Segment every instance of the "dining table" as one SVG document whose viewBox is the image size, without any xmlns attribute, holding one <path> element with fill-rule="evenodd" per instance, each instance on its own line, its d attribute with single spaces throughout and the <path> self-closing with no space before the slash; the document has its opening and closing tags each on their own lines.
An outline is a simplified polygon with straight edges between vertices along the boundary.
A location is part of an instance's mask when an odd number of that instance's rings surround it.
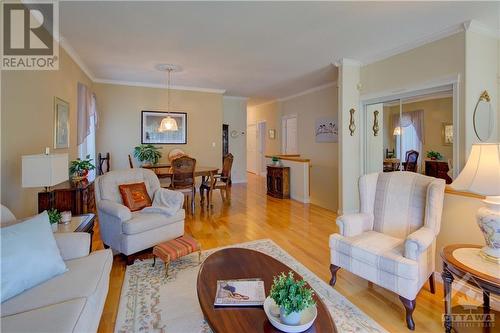
<svg viewBox="0 0 500 333">
<path fill-rule="evenodd" d="M 167 178 L 171 179 L 173 175 L 173 171 L 172 171 L 170 163 L 156 163 L 158 164 L 142 166 L 143 168 L 150 169 L 154 171 L 158 178 Z M 219 168 L 215 167 L 203 166 L 196 166 L 194 173 L 195 177 L 202 177 L 202 183 L 204 183 L 208 177 L 211 183 L 215 182 L 214 181 L 214 175 L 218 173 Z M 212 205 L 212 187 L 211 185 L 208 195 L 209 204 Z"/>
</svg>

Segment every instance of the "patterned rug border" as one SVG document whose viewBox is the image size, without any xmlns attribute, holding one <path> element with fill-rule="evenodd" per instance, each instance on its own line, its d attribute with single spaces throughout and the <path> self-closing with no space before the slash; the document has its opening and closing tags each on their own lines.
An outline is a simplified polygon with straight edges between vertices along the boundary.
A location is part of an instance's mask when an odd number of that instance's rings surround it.
<svg viewBox="0 0 500 333">
<path fill-rule="evenodd" d="M 271 239 L 267 238 L 202 250 L 202 262 L 210 255 L 218 251 L 229 248 L 249 248 L 261 252 L 278 260 L 298 273 L 308 282 L 325 304 L 330 312 L 339 332 L 387 332 L 372 318 L 367 315 L 360 309 L 339 292 L 334 289 L 289 253 Z M 132 265 L 127 266 L 122 285 L 119 304 L 115 326 L 115 332 L 130 332 L 130 330 L 117 329 L 119 324 L 120 314 L 127 309 L 122 309 L 123 306 L 127 307 L 131 312 L 130 307 L 136 307 L 136 298 L 132 306 L 127 302 L 123 302 L 126 296 L 130 298 L 130 278 L 131 270 L 136 267 L 151 264 L 153 259 L 137 259 Z M 161 320 L 161 311 L 155 306 L 157 313 L 151 314 L 158 325 Z M 200 332 L 212 332 L 204 321 L 200 328 Z M 175 279 L 175 272 L 169 278 L 165 283 Z M 171 269 L 175 267 L 176 262 L 171 263 Z M 166 327 L 161 327 L 159 331 L 164 332 Z M 272 253 L 273 248 L 278 251 L 278 254 Z M 155 301 L 157 306 L 159 303 L 159 296 Z M 339 318 L 346 319 L 341 322 Z M 266 247 L 272 247 L 266 251 Z"/>
</svg>

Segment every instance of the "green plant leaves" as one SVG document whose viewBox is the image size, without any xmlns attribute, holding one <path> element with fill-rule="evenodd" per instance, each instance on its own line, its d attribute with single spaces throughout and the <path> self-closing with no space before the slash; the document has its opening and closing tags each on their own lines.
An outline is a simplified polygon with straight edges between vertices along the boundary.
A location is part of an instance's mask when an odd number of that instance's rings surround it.
<svg viewBox="0 0 500 333">
<path fill-rule="evenodd" d="M 313 297 L 314 293 L 312 289 L 306 287 L 306 282 L 303 280 L 295 280 L 293 272 L 289 271 L 288 274 L 282 273 L 274 277 L 270 292 L 270 296 L 275 302 L 279 306 L 284 308 L 287 315 L 293 312 L 299 312 L 310 306 L 315 304 Z"/>
<path fill-rule="evenodd" d="M 141 162 L 147 161 L 153 164 L 157 164 L 162 155 L 160 151 L 158 150 L 161 149 L 151 144 L 142 144 L 140 145 L 135 147 L 134 150 L 134 157 L 135 157 Z"/>
</svg>

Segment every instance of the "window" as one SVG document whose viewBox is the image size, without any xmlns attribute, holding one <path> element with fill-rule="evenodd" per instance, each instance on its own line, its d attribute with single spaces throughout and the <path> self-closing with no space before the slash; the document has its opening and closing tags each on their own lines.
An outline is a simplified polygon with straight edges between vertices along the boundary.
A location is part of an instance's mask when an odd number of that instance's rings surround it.
<svg viewBox="0 0 500 333">
<path fill-rule="evenodd" d="M 411 124 L 405 127 L 402 127 L 401 135 L 399 135 L 396 141 L 396 153 L 398 158 L 402 161 L 405 159 L 407 151 L 413 150 L 418 151 L 421 155 L 421 148 L 422 144 L 417 134 L 417 132 L 413 124 Z"/>
</svg>

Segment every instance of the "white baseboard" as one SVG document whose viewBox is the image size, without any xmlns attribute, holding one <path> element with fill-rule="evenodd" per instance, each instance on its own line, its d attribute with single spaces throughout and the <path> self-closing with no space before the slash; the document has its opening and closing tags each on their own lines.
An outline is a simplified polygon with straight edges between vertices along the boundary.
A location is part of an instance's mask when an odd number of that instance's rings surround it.
<svg viewBox="0 0 500 333">
<path fill-rule="evenodd" d="M 452 284 L 452 292 L 461 292 L 465 294 L 469 297 L 478 302 L 482 304 L 483 300 L 483 296 L 482 291 L 477 287 L 475 287 L 463 281 L 455 279 Z M 490 295 L 490 308 L 500 312 L 500 298 Z M 440 272 L 433 272 L 436 282 L 443 284 L 443 281 Z M 452 293 L 452 298 L 454 294 Z"/>
</svg>

